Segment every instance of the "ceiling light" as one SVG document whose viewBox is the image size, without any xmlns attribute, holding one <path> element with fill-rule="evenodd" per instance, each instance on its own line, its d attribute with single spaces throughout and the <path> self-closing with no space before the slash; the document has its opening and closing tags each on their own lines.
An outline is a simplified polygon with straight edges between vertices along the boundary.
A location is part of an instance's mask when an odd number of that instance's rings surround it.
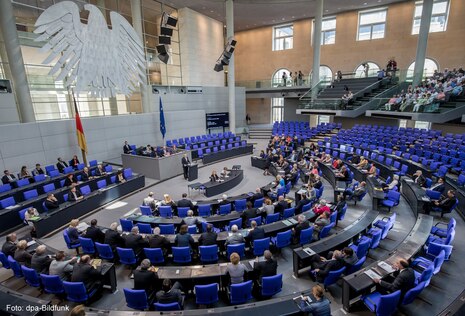
<svg viewBox="0 0 465 316">
<path fill-rule="evenodd" d="M 363 5 L 367 5 L 366 1 L 364 4 L 363 2 Z"/>
<path fill-rule="evenodd" d="M 292 16 L 292 18 L 295 18 L 295 16 Z"/>
</svg>

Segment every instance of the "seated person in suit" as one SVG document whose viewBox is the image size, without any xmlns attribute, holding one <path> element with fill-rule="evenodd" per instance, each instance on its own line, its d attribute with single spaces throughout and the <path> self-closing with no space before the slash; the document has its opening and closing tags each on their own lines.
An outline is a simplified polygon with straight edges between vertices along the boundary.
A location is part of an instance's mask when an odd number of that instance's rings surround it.
<svg viewBox="0 0 465 316">
<path fill-rule="evenodd" d="M 143 236 L 139 234 L 139 229 L 136 225 L 131 229 L 131 233 L 125 236 L 124 235 L 125 243 L 125 247 L 133 249 L 133 250 L 136 255 L 136 256 L 141 253 L 142 253 L 143 249 L 143 248 L 148 246 L 148 240 L 143 237 Z"/>
<path fill-rule="evenodd" d="M 126 180 L 123 173 L 123 169 L 122 171 L 121 169 L 117 171 L 116 179 L 116 183 L 122 183 L 126 182 Z"/>
<path fill-rule="evenodd" d="M 255 221 L 251 221 L 251 229 L 245 239 L 250 245 L 253 245 L 253 241 L 258 239 L 262 239 L 265 238 L 265 232 L 263 228 L 257 226 L 257 222 Z"/>
<path fill-rule="evenodd" d="M 278 197 L 278 201 L 277 202 L 274 206 L 275 206 L 274 211 L 275 213 L 279 212 L 282 215 L 285 209 L 287 209 L 289 204 L 288 203 L 284 198 L 282 195 Z"/>
<path fill-rule="evenodd" d="M 230 284 L 236 284 L 244 282 L 244 276 L 246 269 L 246 267 L 241 263 L 240 262 L 240 257 L 238 253 L 235 252 L 230 255 L 230 264 L 227 265 L 227 269 L 226 272 L 227 274 L 230 278 Z"/>
<path fill-rule="evenodd" d="M 264 197 L 261 191 L 261 188 L 256 188 L 255 192 L 251 198 L 251 202 L 255 202 L 255 201 Z"/>
<path fill-rule="evenodd" d="M 456 202 L 455 191 L 451 190 L 448 190 L 446 196 L 441 196 L 440 200 L 436 201 L 432 201 L 429 203 L 425 203 L 424 206 L 424 210 L 426 214 L 429 214 L 432 210 L 434 208 L 438 208 L 441 212 L 441 214 L 449 213 Z"/>
<path fill-rule="evenodd" d="M 150 248 L 158 248 L 162 249 L 163 254 L 166 255 L 171 246 L 170 243 L 166 237 L 162 235 L 160 235 L 160 228 L 156 226 L 153 230 L 153 235 L 150 236 L 149 239 L 148 243 Z"/>
<path fill-rule="evenodd" d="M 221 172 L 221 177 L 224 178 L 228 177 L 230 173 L 231 172 L 229 172 L 227 167 L 224 167 L 222 171 Z"/>
<path fill-rule="evenodd" d="M 239 231 L 239 229 L 237 225 L 232 225 L 231 230 L 231 235 L 229 235 L 226 239 L 225 243 L 225 247 L 228 245 L 232 245 L 236 244 L 245 243 L 245 240 L 243 236 Z"/>
<path fill-rule="evenodd" d="M 60 173 L 63 173 L 64 169 L 69 166 L 68 165 L 65 161 L 63 161 L 61 157 L 58 157 L 57 159 L 58 161 L 56 165 L 57 168 Z"/>
<path fill-rule="evenodd" d="M 37 273 L 41 273 L 48 274 L 50 263 L 51 265 L 52 259 L 46 253 L 46 246 L 44 245 L 39 245 L 31 259 L 31 268 L 34 269 Z"/>
<path fill-rule="evenodd" d="M 62 251 L 58 251 L 55 256 L 55 258 L 51 263 L 49 269 L 49 275 L 58 275 L 62 281 L 67 281 L 69 280 L 74 268 L 74 264 L 76 263 L 78 259 L 77 257 L 73 257 L 70 259 L 65 260 L 65 253 Z"/>
<path fill-rule="evenodd" d="M 103 243 L 105 238 L 105 235 L 100 228 L 97 227 L 97 219 L 92 219 L 91 222 L 91 226 L 87 228 L 87 229 L 84 235 L 85 238 L 89 238 L 92 239 L 93 242 Z"/>
<path fill-rule="evenodd" d="M 19 175 L 21 180 L 22 179 L 32 178 L 32 176 L 27 169 L 27 166 L 22 166 L 21 169 L 21 170 Z"/>
<path fill-rule="evenodd" d="M 193 238 L 192 237 L 188 232 L 188 226 L 186 225 L 181 225 L 179 232 L 176 236 L 175 239 L 175 243 L 176 247 L 187 247 L 192 248 L 192 247 L 195 243 Z"/>
<path fill-rule="evenodd" d="M 202 217 L 194 217 L 194 213 L 192 210 L 188 210 L 187 215 L 187 217 L 183 218 L 182 223 L 188 226 L 197 226 L 201 224 L 204 220 Z"/>
<path fill-rule="evenodd" d="M 199 245 L 203 246 L 216 245 L 217 243 L 217 235 L 213 230 L 213 225 L 211 224 L 207 224 L 206 231 L 207 232 L 202 233 L 199 238 Z"/>
<path fill-rule="evenodd" d="M 261 208 L 257 209 L 257 214 L 261 214 L 263 216 L 261 217 L 266 217 L 268 215 L 274 214 L 275 210 L 275 207 L 272 202 L 269 198 L 267 198 L 264 200 L 264 204 Z"/>
<path fill-rule="evenodd" d="M 67 230 L 68 236 L 72 245 L 80 243 L 79 238 L 80 235 L 78 230 L 77 227 L 79 224 L 79 220 L 77 219 L 72 219 Z"/>
<path fill-rule="evenodd" d="M 17 237 L 15 233 L 11 233 L 6 236 L 6 241 L 3 245 L 2 247 L 2 251 L 7 257 L 9 256 L 14 257 L 15 252 L 17 248 L 17 244 L 16 246 L 17 241 Z"/>
<path fill-rule="evenodd" d="M 332 255 L 331 259 L 327 260 L 326 258 L 315 255 L 311 257 L 311 263 L 312 271 L 310 271 L 310 276 L 314 282 L 315 281 L 322 283 L 326 277 L 329 273 L 329 272 L 338 270 L 344 267 L 345 263 L 343 259 L 341 251 L 335 250 Z"/>
<path fill-rule="evenodd" d="M 106 172 L 103 166 L 101 165 L 103 164 L 98 164 L 98 165 L 95 171 L 95 176 L 102 176 L 106 175 Z"/>
<path fill-rule="evenodd" d="M 343 193 L 344 198 L 347 199 L 351 199 L 355 197 L 358 197 L 362 195 L 366 192 L 366 183 L 365 181 L 361 181 L 353 190 L 351 188 L 347 188 Z"/>
<path fill-rule="evenodd" d="M 89 167 L 84 167 L 84 168 L 81 174 L 81 180 L 83 181 L 87 181 L 92 179 L 94 177 L 92 177 L 88 168 Z"/>
<path fill-rule="evenodd" d="M 349 247 L 344 247 L 342 251 L 343 259 L 346 265 L 351 266 L 355 265 L 358 261 L 359 259 L 353 249 Z"/>
<path fill-rule="evenodd" d="M 192 210 L 194 209 L 194 205 L 191 200 L 187 198 L 187 193 L 183 193 L 182 195 L 182 199 L 177 202 L 177 207 L 190 207 L 188 208 Z"/>
<path fill-rule="evenodd" d="M 343 165 L 340 170 L 340 171 L 336 173 L 337 180 L 340 181 L 349 181 L 350 177 L 349 171 L 345 165 Z"/>
<path fill-rule="evenodd" d="M 343 195 L 341 194 L 340 193 L 337 197 L 337 202 L 334 208 L 334 211 L 336 211 L 340 213 L 342 210 L 347 204 L 345 200 Z"/>
<path fill-rule="evenodd" d="M 26 250 L 27 246 L 27 241 L 25 240 L 20 240 L 17 244 L 17 248 L 14 254 L 14 259 L 21 265 L 23 265 L 27 267 L 31 267 L 31 263 L 32 255 Z"/>
<path fill-rule="evenodd" d="M 70 166 L 74 168 L 73 169 L 77 170 L 77 167 L 80 163 L 77 156 L 78 155 L 74 155 L 72 159 L 70 161 Z"/>
<path fill-rule="evenodd" d="M 64 182 L 64 186 L 71 186 L 73 184 L 77 184 L 78 182 L 74 175 L 75 174 L 69 173 L 71 174 L 68 174 Z"/>
<path fill-rule="evenodd" d="M 34 175 L 45 174 L 44 170 L 42 169 L 40 164 L 38 163 L 37 163 L 34 170 L 33 169 L 33 173 Z"/>
<path fill-rule="evenodd" d="M 398 187 L 399 185 L 399 176 L 394 174 L 393 179 L 389 184 L 383 183 L 382 184 L 383 189 L 386 193 L 387 192 L 390 190 L 394 189 L 394 187 Z"/>
<path fill-rule="evenodd" d="M 298 214 L 302 213 L 303 206 L 308 204 L 312 201 L 309 199 L 308 198 L 306 193 L 302 193 L 301 196 L 301 200 L 296 204 L 295 209 L 295 213 Z"/>
<path fill-rule="evenodd" d="M 12 174 L 10 174 L 9 170 L 4 170 L 4 176 L 2 178 L 2 182 L 3 184 L 7 184 L 15 182 L 17 180 L 15 176 Z"/>
<path fill-rule="evenodd" d="M 444 177 L 439 177 L 437 183 L 434 184 L 428 189 L 433 191 L 440 192 L 442 194 L 444 193 L 445 189 L 445 181 Z M 427 190 L 427 188 L 423 187 L 424 190 Z"/>
<path fill-rule="evenodd" d="M 331 211 L 328 205 L 327 206 L 327 201 L 323 199 L 321 199 L 318 204 L 313 207 L 313 211 L 315 214 L 316 215 L 320 215 L 323 213 L 330 213 Z"/>
<path fill-rule="evenodd" d="M 168 304 L 177 302 L 181 307 L 182 308 L 183 299 L 182 290 L 181 284 L 179 282 L 175 282 L 173 286 L 170 279 L 165 279 L 162 284 L 162 290 L 158 291 L 156 294 L 156 301 L 159 303 L 164 304 Z"/>
<path fill-rule="evenodd" d="M 134 288 L 132 289 L 139 290 L 145 290 L 148 298 L 150 299 L 153 295 L 157 285 L 158 281 L 158 277 L 153 267 L 151 267 L 150 259 L 143 259 L 139 267 L 134 271 Z"/>
<path fill-rule="evenodd" d="M 80 189 L 79 191 L 74 183 L 72 186 L 71 184 L 71 188 L 68 194 L 68 201 L 75 202 L 75 201 L 79 201 L 83 199 L 83 197 L 80 191 Z"/>
<path fill-rule="evenodd" d="M 53 193 L 48 193 L 47 196 L 46 200 L 44 201 L 45 205 L 46 208 L 50 210 L 54 209 L 59 208 L 59 203 L 57 199 L 54 195 Z"/>
<path fill-rule="evenodd" d="M 329 218 L 329 212 L 323 212 L 322 214 L 318 216 L 314 223 L 314 239 L 318 239 L 319 238 L 318 236 L 321 230 L 330 223 Z"/>
<path fill-rule="evenodd" d="M 128 141 L 125 141 L 124 143 L 123 150 L 124 154 L 130 154 L 131 152 L 131 148 L 129 144 L 128 145 Z"/>
<path fill-rule="evenodd" d="M 29 222 L 32 218 L 40 216 L 39 215 L 39 213 L 36 208 L 32 207 L 29 207 L 26 212 L 25 215 L 25 221 L 29 223 Z"/>
<path fill-rule="evenodd" d="M 249 219 L 257 217 L 257 209 L 255 208 L 253 208 L 252 202 L 248 201 L 246 204 L 246 210 L 243 211 L 241 215 L 243 224 L 243 227 L 246 227 Z"/>
<path fill-rule="evenodd" d="M 210 180 L 211 182 L 215 182 L 219 181 L 219 176 L 217 174 L 216 170 L 213 170 L 210 176 Z"/>
<path fill-rule="evenodd" d="M 223 194 L 221 200 L 220 202 L 219 200 L 219 205 L 226 205 L 231 203 L 228 199 L 228 198 L 227 194 Z"/>
<path fill-rule="evenodd" d="M 307 302 L 301 301 L 299 306 L 302 312 L 309 313 L 314 316 L 327 316 L 331 315 L 331 311 L 330 302 L 324 295 L 324 289 L 319 285 L 315 285 L 312 289 L 312 294 L 316 300 L 311 302 Z M 307 300 L 308 296 L 303 299 Z"/>
<path fill-rule="evenodd" d="M 153 192 L 149 192 L 148 196 L 145 198 L 144 199 L 142 205 L 147 206 L 149 206 L 151 208 L 152 212 L 154 211 L 156 207 L 155 200 L 153 197 L 154 193 Z"/>
<path fill-rule="evenodd" d="M 409 267 L 408 261 L 404 259 L 400 259 L 394 263 L 393 267 L 396 271 L 392 275 L 394 279 L 392 282 L 386 281 L 379 279 L 373 279 L 374 282 L 379 284 L 381 288 L 389 292 L 393 292 L 401 289 L 402 297 L 409 290 L 415 286 L 415 274 L 413 269 Z"/>
<path fill-rule="evenodd" d="M 110 246 L 114 252 L 115 251 L 117 246 L 118 247 L 122 247 L 125 245 L 125 241 L 123 237 L 121 236 L 117 230 L 118 224 L 117 222 L 113 222 L 110 226 L 110 230 L 109 228 L 105 233 L 104 243 L 110 245 Z"/>
<path fill-rule="evenodd" d="M 418 170 L 413 174 L 412 178 L 416 184 L 417 184 L 421 187 L 425 187 L 426 185 L 426 179 L 423 175 L 421 170 Z"/>
<path fill-rule="evenodd" d="M 310 223 L 309 222 L 304 215 L 300 214 L 298 217 L 298 224 L 291 230 L 293 238 L 293 242 L 294 244 L 298 244 L 300 240 L 300 235 L 302 230 L 308 229 L 310 227 Z"/>
<path fill-rule="evenodd" d="M 74 265 L 73 271 L 72 273 L 71 282 L 83 282 L 87 290 L 88 291 L 96 287 L 100 286 L 101 282 L 101 269 L 100 267 L 96 269 L 91 265 L 91 259 L 89 255 L 85 255 L 80 258 L 78 263 Z"/>
<path fill-rule="evenodd" d="M 273 260 L 271 252 L 269 250 L 265 250 L 264 253 L 264 257 L 265 261 L 259 262 L 255 262 L 254 265 L 254 271 L 257 277 L 257 281 L 261 284 L 262 280 L 263 277 L 267 277 L 276 275 L 277 273 L 277 268 L 278 266 L 277 261 Z"/>
</svg>

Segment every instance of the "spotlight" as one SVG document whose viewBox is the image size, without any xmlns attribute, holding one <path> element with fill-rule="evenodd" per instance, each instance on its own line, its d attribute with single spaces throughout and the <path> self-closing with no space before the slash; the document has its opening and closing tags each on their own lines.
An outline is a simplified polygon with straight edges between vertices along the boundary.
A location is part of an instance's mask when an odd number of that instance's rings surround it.
<svg viewBox="0 0 465 316">
<path fill-rule="evenodd" d="M 152 87 L 152 93 L 155 94 L 159 94 L 159 90 L 157 89 L 153 86 Z"/>
<path fill-rule="evenodd" d="M 229 65 L 229 58 L 225 57 L 227 56 L 222 55 L 220 58 L 220 61 L 222 65 Z"/>
<path fill-rule="evenodd" d="M 176 27 L 178 20 L 177 18 L 170 15 L 165 12 L 164 11 L 162 17 L 161 22 L 162 26 L 167 25 L 168 25 L 174 28 Z"/>
<path fill-rule="evenodd" d="M 162 26 L 160 28 L 160 34 L 164 36 L 172 36 L 173 32 L 173 29 Z"/>
<path fill-rule="evenodd" d="M 159 60 L 166 64 L 168 63 L 169 59 L 169 55 L 167 54 L 159 54 L 158 56 Z"/>
<path fill-rule="evenodd" d="M 171 37 L 167 36 L 159 36 L 159 44 L 171 45 L 169 44 L 171 44 Z"/>
<path fill-rule="evenodd" d="M 223 66 L 221 62 L 217 63 L 219 62 L 217 62 L 214 67 L 214 71 L 219 72 L 223 70 Z"/>
</svg>

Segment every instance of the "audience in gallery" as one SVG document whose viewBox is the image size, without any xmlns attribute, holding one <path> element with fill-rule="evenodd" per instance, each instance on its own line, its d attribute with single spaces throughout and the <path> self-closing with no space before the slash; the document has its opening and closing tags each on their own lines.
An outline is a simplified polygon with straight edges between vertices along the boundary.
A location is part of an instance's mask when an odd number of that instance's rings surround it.
<svg viewBox="0 0 465 316">
<path fill-rule="evenodd" d="M 464 76 L 465 74 L 464 70 L 460 67 L 458 70 L 454 68 L 451 72 L 446 68 L 442 73 L 436 70 L 432 76 L 416 87 L 408 86 L 407 91 L 403 90 L 398 94 L 394 95 L 384 106 L 384 109 L 390 111 L 398 111 L 407 112 L 411 111 L 416 112 L 435 112 L 440 108 L 440 104 L 455 98 L 463 93 Z"/>
</svg>

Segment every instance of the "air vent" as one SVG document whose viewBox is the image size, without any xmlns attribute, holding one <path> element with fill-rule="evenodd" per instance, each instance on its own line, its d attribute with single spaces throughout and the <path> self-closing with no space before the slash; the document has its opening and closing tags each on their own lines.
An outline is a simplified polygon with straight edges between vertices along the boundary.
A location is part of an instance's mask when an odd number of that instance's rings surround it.
<svg viewBox="0 0 465 316">
<path fill-rule="evenodd" d="M 203 92 L 203 91 L 202 87 L 187 87 L 186 89 L 188 94 L 202 94 Z"/>
</svg>

